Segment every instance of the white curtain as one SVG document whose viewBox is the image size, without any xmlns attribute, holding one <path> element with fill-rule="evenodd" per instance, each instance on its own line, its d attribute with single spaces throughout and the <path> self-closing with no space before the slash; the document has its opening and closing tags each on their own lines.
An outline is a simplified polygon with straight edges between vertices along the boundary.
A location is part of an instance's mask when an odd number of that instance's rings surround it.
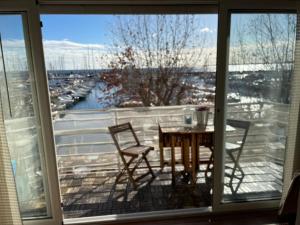
<svg viewBox="0 0 300 225">
<path fill-rule="evenodd" d="M 11 164 L 10 155 L 7 142 L 5 128 L 3 118 L 1 101 L 0 104 L 0 225 L 22 225 L 22 222 L 20 214 L 18 202 L 16 188 L 12 168 Z"/>
</svg>

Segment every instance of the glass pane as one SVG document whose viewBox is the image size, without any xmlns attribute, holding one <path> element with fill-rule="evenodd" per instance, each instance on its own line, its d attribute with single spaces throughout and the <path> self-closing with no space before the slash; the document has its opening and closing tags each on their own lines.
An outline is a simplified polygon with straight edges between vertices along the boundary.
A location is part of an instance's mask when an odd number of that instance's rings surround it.
<svg viewBox="0 0 300 225">
<path fill-rule="evenodd" d="M 290 102 L 291 79 L 293 74 L 295 43 L 296 21 L 296 14 L 231 14 L 231 21 L 227 99 L 227 124 L 233 129 L 227 129 L 225 143 L 225 169 L 223 201 L 230 202 L 280 198 L 282 193 L 284 158 L 286 145 Z"/>
<path fill-rule="evenodd" d="M 3 107 L 4 120 L 7 138 L 11 156 L 11 161 L 16 183 L 18 197 L 20 205 L 21 215 L 23 218 L 42 217 L 48 216 L 47 209 L 45 187 L 44 179 L 45 175 L 44 173 L 40 155 L 41 147 L 39 141 L 39 131 L 40 127 L 34 106 L 33 93 L 33 88 L 32 75 L 28 65 L 29 62 L 27 57 L 22 20 L 22 15 L 12 15 L 2 14 L 0 17 L 0 33 L 1 37 L 0 44 L 1 49 L 0 76 L 1 103 Z"/>
<path fill-rule="evenodd" d="M 217 14 L 180 14 L 167 15 L 161 14 L 141 15 L 42 15 L 44 50 L 49 83 L 58 168 L 64 217 L 71 218 L 117 214 L 124 214 L 210 206 L 212 198 L 212 179 L 204 176 L 211 153 L 207 146 L 201 146 L 200 151 L 201 162 L 196 187 L 191 184 L 187 169 L 178 180 L 176 186 L 172 186 L 172 176 L 170 164 L 165 166 L 161 172 L 160 162 L 170 161 L 170 147 L 164 147 L 164 160 L 160 159 L 158 125 L 169 124 L 173 126 L 185 126 L 189 128 L 197 123 L 196 118 L 192 116 L 197 106 L 210 106 L 210 111 L 205 111 L 205 115 L 209 115 L 208 124 L 213 125 L 215 82 L 217 25 Z M 147 155 L 152 169 L 156 175 L 155 180 L 149 175 L 137 181 L 138 186 L 135 190 L 125 171 L 120 180 L 115 179 L 125 166 L 108 131 L 108 126 L 131 122 L 141 144 L 151 146 L 155 149 Z M 132 146 L 135 142 L 130 131 L 117 135 L 122 149 Z M 183 171 L 181 147 L 176 147 L 176 171 Z M 134 178 L 148 171 L 144 161 L 134 173 Z M 186 144 L 185 167 L 189 166 L 188 159 L 191 145 Z"/>
</svg>

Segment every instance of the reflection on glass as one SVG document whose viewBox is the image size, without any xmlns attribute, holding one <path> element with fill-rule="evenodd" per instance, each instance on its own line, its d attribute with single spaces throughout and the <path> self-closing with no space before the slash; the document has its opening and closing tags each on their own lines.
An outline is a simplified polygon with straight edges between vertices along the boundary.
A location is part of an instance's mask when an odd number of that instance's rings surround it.
<svg viewBox="0 0 300 225">
<path fill-rule="evenodd" d="M 228 77 L 227 108 L 227 124 L 235 129 L 226 133 L 225 146 L 225 169 L 223 201 L 247 201 L 251 200 L 280 198 L 282 190 L 283 171 L 289 112 L 291 79 L 293 71 L 293 67 L 295 44 L 296 14 L 232 14 L 231 24 Z"/>
<path fill-rule="evenodd" d="M 11 156 L 12 167 L 15 177 L 20 207 L 22 218 L 33 217 L 47 216 L 47 212 L 44 185 L 42 168 L 39 151 L 38 134 L 39 125 L 37 122 L 33 105 L 31 78 L 29 70 L 23 31 L 22 19 L 21 15 L 0 15 L 0 33 L 1 37 L 0 44 L 1 49 L 0 76 L 1 103 L 3 107 L 4 120 L 7 138 Z"/>
</svg>

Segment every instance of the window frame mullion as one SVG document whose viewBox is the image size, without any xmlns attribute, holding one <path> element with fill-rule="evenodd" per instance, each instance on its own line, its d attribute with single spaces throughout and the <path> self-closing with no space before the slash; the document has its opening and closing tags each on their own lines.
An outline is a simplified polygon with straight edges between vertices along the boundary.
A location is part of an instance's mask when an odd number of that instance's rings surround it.
<svg viewBox="0 0 300 225">
<path fill-rule="evenodd" d="M 41 127 L 40 132 L 41 134 L 43 153 L 44 158 L 42 159 L 47 176 L 47 181 L 45 190 L 48 197 L 48 203 L 51 217 L 47 219 L 36 219 L 24 221 L 24 225 L 47 225 L 62 224 L 62 211 L 60 205 L 60 195 L 56 159 L 54 139 L 52 124 L 52 117 L 50 105 L 50 100 L 48 88 L 48 82 L 44 59 L 44 55 L 40 22 L 40 15 L 38 6 L 34 0 L 31 0 L 31 4 L 26 13 L 27 23 L 27 28 L 26 26 L 28 37 L 28 45 L 30 48 L 30 58 L 32 65 L 35 84 L 35 94 Z"/>
<path fill-rule="evenodd" d="M 48 90 L 47 76 L 45 67 L 43 49 L 42 38 L 40 24 L 40 16 L 39 7 L 36 0 L 2 0 L 0 3 L 0 12 L 10 14 L 18 14 L 22 15 L 23 29 L 26 47 L 26 54 L 28 62 L 28 67 L 30 74 L 32 77 L 32 94 L 37 121 L 38 125 L 40 153 L 41 155 L 41 162 L 44 173 L 44 188 L 48 209 L 49 217 L 43 217 L 23 218 L 23 225 L 53 225 L 62 224 L 62 211 L 60 205 L 60 196 L 56 161 L 54 140 L 53 135 L 51 110 L 50 109 L 50 100 Z"/>
</svg>

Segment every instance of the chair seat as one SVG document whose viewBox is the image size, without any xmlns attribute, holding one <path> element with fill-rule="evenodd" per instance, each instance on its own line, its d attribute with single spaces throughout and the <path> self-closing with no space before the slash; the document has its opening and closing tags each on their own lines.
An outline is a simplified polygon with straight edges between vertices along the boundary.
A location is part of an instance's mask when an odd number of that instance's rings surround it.
<svg viewBox="0 0 300 225">
<path fill-rule="evenodd" d="M 228 151 L 232 150 L 235 150 L 240 148 L 241 146 L 242 145 L 227 142 L 226 141 L 225 146 L 226 150 L 230 150 Z"/>
<path fill-rule="evenodd" d="M 154 147 L 150 146 L 142 145 L 135 145 L 133 146 L 127 147 L 126 149 L 122 150 L 122 153 L 126 155 L 133 156 L 137 156 L 141 154 L 145 153 L 151 150 L 154 150 Z"/>
</svg>

